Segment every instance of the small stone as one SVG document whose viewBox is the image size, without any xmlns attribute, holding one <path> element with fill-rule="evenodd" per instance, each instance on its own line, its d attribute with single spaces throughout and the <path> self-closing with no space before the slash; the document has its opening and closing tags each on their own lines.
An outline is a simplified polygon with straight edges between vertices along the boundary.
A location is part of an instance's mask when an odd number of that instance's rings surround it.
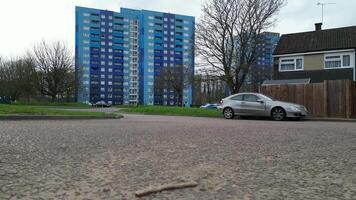
<svg viewBox="0 0 356 200">
<path fill-rule="evenodd" d="M 109 188 L 105 188 L 104 187 L 103 192 L 108 193 L 106 192 L 110 192 L 110 189 Z"/>
</svg>

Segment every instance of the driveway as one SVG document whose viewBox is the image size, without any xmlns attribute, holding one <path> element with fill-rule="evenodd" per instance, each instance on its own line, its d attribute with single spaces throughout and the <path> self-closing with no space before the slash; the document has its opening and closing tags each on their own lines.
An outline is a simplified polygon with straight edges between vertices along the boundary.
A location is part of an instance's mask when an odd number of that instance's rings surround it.
<svg viewBox="0 0 356 200">
<path fill-rule="evenodd" d="M 356 199 L 356 123 L 316 122 L 277 122 L 261 120 L 229 120 L 208 118 L 135 115 L 125 115 L 125 119 L 115 120 L 32 121 L 0 121 L 0 199 L 138 199 L 132 195 L 134 191 L 157 185 L 195 179 L 198 183 L 198 187 L 168 191 L 147 196 L 140 199 L 196 199 L 200 200 L 219 199 L 274 199 Z"/>
</svg>

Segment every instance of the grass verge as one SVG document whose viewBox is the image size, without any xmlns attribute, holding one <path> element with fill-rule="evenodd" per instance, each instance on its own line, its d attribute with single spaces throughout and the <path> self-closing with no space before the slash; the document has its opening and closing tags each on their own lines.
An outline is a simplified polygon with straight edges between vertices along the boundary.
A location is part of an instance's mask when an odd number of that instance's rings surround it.
<svg viewBox="0 0 356 200">
<path fill-rule="evenodd" d="M 120 111 L 122 112 L 133 113 L 138 113 L 156 115 L 163 115 L 182 116 L 186 116 L 205 117 L 221 117 L 222 115 L 218 110 L 212 109 L 191 108 L 185 107 L 179 107 L 159 106 L 131 106 L 129 107 L 121 107 Z"/>
<path fill-rule="evenodd" d="M 42 106 L 59 107 L 68 107 L 83 108 L 87 108 L 92 107 L 88 105 L 83 103 L 75 102 L 56 102 L 38 101 L 32 101 L 28 102 L 24 101 L 18 101 L 11 104 L 11 105 L 34 106 Z"/>
<path fill-rule="evenodd" d="M 31 115 L 52 116 L 82 116 L 86 117 L 105 118 L 115 118 L 117 115 L 113 113 L 107 114 L 109 113 L 95 112 L 89 112 L 75 111 L 67 110 L 53 109 L 42 107 L 31 106 L 21 105 L 12 105 L 0 104 L 0 115 L 6 116 L 13 115 Z"/>
</svg>

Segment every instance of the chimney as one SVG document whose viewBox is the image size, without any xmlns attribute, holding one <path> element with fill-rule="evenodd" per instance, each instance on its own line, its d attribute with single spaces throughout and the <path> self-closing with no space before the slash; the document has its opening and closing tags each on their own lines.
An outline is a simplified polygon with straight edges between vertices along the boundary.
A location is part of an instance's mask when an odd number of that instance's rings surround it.
<svg viewBox="0 0 356 200">
<path fill-rule="evenodd" d="M 319 31 L 322 30 L 322 23 L 315 23 L 315 31 Z"/>
</svg>

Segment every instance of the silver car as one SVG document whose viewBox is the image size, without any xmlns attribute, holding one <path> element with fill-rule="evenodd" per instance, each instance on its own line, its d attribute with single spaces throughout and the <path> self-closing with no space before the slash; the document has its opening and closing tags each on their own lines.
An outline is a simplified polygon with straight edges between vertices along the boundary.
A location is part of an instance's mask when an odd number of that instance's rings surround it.
<svg viewBox="0 0 356 200">
<path fill-rule="evenodd" d="M 257 93 L 239 93 L 222 99 L 219 109 L 223 114 L 226 119 L 232 119 L 236 116 L 257 116 L 270 117 L 275 120 L 281 121 L 287 118 L 294 118 L 299 119 L 303 118 L 307 116 L 307 110 L 304 106 L 296 104 L 286 102 L 278 101 L 270 97 Z"/>
</svg>

